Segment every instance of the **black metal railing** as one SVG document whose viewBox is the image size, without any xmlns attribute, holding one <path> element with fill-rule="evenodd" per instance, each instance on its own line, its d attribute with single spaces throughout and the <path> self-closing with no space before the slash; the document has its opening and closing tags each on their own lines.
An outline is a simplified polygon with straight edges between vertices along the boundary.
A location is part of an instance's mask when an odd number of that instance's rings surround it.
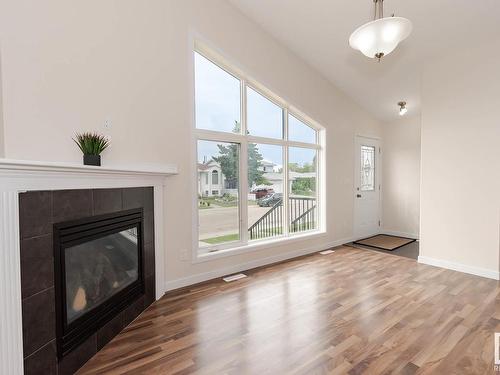
<svg viewBox="0 0 500 375">
<path fill-rule="evenodd" d="M 301 214 L 301 215 L 294 220 L 291 221 L 290 232 L 297 232 L 311 230 L 316 228 L 316 205 L 314 205 Z"/>
<path fill-rule="evenodd" d="M 253 224 L 249 229 L 249 236 L 250 240 L 271 237 L 283 234 L 283 204 L 281 198 L 275 205 Z"/>
<path fill-rule="evenodd" d="M 290 232 L 297 232 L 316 228 L 316 198 L 308 197 L 290 197 L 288 206 L 290 222 Z M 250 240 L 266 238 L 277 236 L 283 234 L 284 220 L 283 200 L 280 200 L 248 229 Z"/>
</svg>

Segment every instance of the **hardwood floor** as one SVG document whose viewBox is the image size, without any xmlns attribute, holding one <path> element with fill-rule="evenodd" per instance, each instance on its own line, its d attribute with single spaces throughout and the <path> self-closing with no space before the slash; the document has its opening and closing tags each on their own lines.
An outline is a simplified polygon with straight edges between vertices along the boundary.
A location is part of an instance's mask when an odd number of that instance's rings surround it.
<svg viewBox="0 0 500 375">
<path fill-rule="evenodd" d="M 312 255 L 247 272 L 248 278 L 227 284 L 217 280 L 167 294 L 149 308 L 80 370 L 79 374 L 388 374 L 494 374 L 494 332 L 500 332 L 500 286 L 496 281 L 420 264 L 410 259 L 377 252 L 344 247 L 329 255 Z"/>
</svg>

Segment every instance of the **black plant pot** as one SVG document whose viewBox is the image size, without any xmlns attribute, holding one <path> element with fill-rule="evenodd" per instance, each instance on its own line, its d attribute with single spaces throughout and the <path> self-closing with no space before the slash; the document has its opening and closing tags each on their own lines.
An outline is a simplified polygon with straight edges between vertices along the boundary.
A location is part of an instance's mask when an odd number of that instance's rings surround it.
<svg viewBox="0 0 500 375">
<path fill-rule="evenodd" d="M 99 166 L 101 165 L 101 156 L 99 155 L 85 155 L 84 153 L 83 157 L 83 161 L 84 165 Z"/>
</svg>

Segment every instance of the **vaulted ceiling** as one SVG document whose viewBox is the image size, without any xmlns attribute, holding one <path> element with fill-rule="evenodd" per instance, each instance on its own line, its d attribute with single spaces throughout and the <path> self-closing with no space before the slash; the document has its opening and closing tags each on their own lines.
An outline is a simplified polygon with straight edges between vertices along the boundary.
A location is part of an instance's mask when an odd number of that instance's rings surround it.
<svg viewBox="0 0 500 375">
<path fill-rule="evenodd" d="M 408 103 L 409 115 L 420 112 L 420 84 L 422 67 L 435 57 L 453 50 L 462 50 L 465 55 L 471 45 L 490 40 L 493 48 L 500 48 L 500 0 L 384 0 L 384 12 L 386 16 L 393 14 L 411 19 L 414 31 L 395 51 L 378 62 L 365 56 L 349 47 L 348 38 L 355 28 L 373 18 L 373 0 L 228 0 L 267 31 L 350 96 L 378 119 L 386 121 L 396 119 L 398 111 L 397 102 L 405 99 Z"/>
</svg>

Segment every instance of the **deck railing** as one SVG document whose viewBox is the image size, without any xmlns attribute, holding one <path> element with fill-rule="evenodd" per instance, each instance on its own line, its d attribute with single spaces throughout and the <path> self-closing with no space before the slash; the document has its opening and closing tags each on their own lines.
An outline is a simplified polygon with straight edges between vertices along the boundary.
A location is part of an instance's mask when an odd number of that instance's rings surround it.
<svg viewBox="0 0 500 375">
<path fill-rule="evenodd" d="M 289 232 L 297 232 L 316 228 L 316 198 L 308 197 L 290 197 L 288 206 L 290 222 Z M 284 226 L 284 215 L 283 202 L 281 199 L 249 228 L 249 236 L 250 240 L 272 237 L 282 235 Z"/>
<path fill-rule="evenodd" d="M 311 230 L 316 228 L 316 205 L 314 204 L 294 220 L 291 221 L 290 232 L 297 232 Z"/>
</svg>

